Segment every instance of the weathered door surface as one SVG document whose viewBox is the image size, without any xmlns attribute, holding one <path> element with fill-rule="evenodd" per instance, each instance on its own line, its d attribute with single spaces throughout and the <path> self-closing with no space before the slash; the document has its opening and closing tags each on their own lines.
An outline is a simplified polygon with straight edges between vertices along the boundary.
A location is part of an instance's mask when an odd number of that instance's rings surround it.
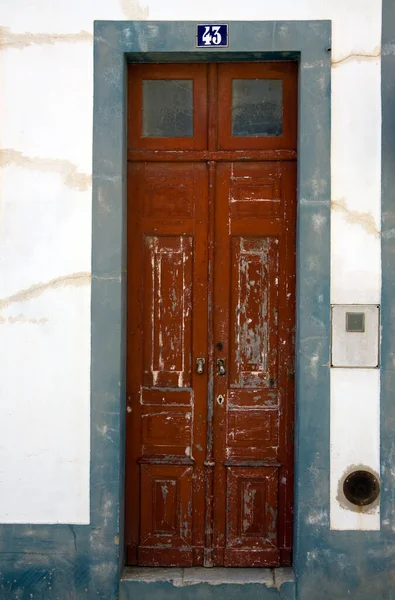
<svg viewBox="0 0 395 600">
<path fill-rule="evenodd" d="M 296 206 L 296 65 L 292 63 L 133 65 L 129 67 L 128 168 L 128 312 L 126 506 L 127 564 L 158 566 L 274 566 L 290 564 L 292 543 L 293 480 L 293 391 Z"/>
</svg>

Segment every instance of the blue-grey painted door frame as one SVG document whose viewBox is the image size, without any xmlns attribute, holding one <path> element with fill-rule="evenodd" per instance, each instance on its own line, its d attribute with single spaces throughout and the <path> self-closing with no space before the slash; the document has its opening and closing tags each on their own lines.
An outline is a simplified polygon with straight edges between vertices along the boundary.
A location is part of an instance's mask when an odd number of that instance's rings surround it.
<svg viewBox="0 0 395 600">
<path fill-rule="evenodd" d="M 294 59 L 299 61 L 298 214 L 297 268 L 296 401 L 295 571 L 301 580 L 310 569 L 306 556 L 317 544 L 316 510 L 325 516 L 320 522 L 321 527 L 329 527 L 329 297 L 330 265 L 330 23 L 325 21 L 305 22 L 230 22 L 229 27 L 229 47 L 225 49 L 195 49 L 196 24 L 192 22 L 95 22 L 93 183 L 92 308 L 92 526 L 102 527 L 95 482 L 108 482 L 104 491 L 113 501 L 112 519 L 122 521 L 123 508 L 125 377 L 125 353 L 126 209 L 126 62 L 217 61 Z M 103 440 L 102 431 L 111 432 L 111 445 Z M 122 536 L 122 525 L 119 532 L 114 523 L 113 533 Z M 103 495 L 103 487 L 99 485 L 98 494 Z"/>
</svg>

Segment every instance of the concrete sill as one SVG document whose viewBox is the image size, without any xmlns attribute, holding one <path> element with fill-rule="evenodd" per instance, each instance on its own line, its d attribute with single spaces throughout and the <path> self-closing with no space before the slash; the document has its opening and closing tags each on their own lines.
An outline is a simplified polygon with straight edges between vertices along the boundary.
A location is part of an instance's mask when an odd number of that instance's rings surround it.
<svg viewBox="0 0 395 600">
<path fill-rule="evenodd" d="M 264 568 L 151 568 L 129 567 L 124 570 L 120 584 L 120 600 L 198 600 L 202 599 L 207 600 L 238 600 L 241 593 L 244 600 L 264 600 L 268 599 L 295 600 L 295 589 L 294 576 L 292 568 L 278 568 L 274 569 Z"/>
</svg>

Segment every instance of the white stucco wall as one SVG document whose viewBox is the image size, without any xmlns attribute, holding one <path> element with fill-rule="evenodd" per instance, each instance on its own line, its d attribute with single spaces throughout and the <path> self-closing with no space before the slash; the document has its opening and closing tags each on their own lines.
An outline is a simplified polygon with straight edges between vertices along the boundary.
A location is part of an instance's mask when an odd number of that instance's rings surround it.
<svg viewBox="0 0 395 600">
<path fill-rule="evenodd" d="M 92 99 L 92 35 L 94 19 L 211 20 L 290 20 L 329 19 L 333 21 L 332 118 L 332 303 L 380 303 L 380 164 L 381 156 L 380 73 L 381 0 L 244 0 L 222 0 L 187 3 L 183 0 L 150 0 L 144 5 L 135 0 L 62 1 L 58 0 L 14 0 L 0 3 L 0 272 L 0 362 L 2 370 L 0 412 L 0 523 L 85 523 L 89 522 L 90 282 Z M 378 509 L 369 515 L 358 516 L 342 508 L 336 500 L 338 479 L 355 460 L 379 471 L 379 400 L 378 371 L 331 370 L 331 526 L 336 529 L 379 527 Z"/>
</svg>

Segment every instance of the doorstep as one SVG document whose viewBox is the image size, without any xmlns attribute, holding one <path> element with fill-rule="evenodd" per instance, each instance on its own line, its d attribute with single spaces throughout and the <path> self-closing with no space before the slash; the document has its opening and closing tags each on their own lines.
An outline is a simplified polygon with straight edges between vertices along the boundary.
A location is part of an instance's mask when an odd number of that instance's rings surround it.
<svg viewBox="0 0 395 600">
<path fill-rule="evenodd" d="M 129 567 L 124 570 L 120 583 L 120 600 L 240 600 L 241 596 L 245 600 L 295 600 L 295 582 L 292 568 L 206 568 L 202 567 L 188 568 L 151 568 Z"/>
</svg>

